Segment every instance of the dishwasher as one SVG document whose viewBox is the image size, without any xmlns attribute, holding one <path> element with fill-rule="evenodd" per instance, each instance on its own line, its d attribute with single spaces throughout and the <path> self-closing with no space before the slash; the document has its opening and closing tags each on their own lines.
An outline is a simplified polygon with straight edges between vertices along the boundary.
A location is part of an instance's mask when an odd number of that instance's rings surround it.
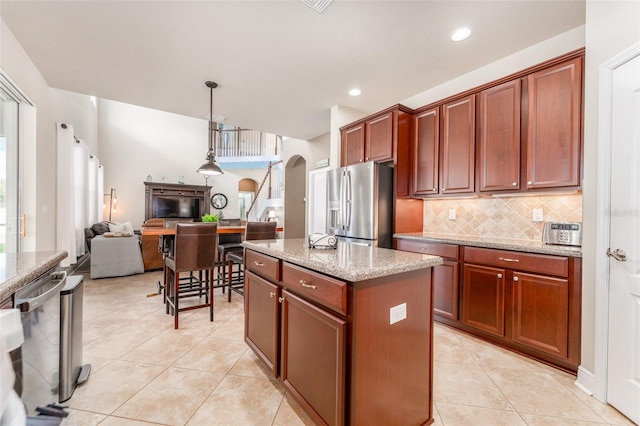
<svg viewBox="0 0 640 426">
<path fill-rule="evenodd" d="M 54 268 L 15 293 L 15 307 L 20 310 L 24 337 L 24 342 L 22 346 L 22 372 L 16 374 L 16 381 L 21 375 L 22 387 L 21 398 L 24 404 L 28 415 L 36 415 L 36 407 L 58 402 L 59 373 L 60 365 L 60 308 L 61 300 L 60 293 L 66 283 L 66 272 L 57 272 Z"/>
</svg>

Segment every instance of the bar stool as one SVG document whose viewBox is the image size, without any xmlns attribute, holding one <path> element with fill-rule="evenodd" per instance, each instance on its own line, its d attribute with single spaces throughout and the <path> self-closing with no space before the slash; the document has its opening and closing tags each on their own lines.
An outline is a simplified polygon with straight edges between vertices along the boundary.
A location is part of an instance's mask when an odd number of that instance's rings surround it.
<svg viewBox="0 0 640 426">
<path fill-rule="evenodd" d="M 216 262 L 217 242 L 217 223 L 177 223 L 173 252 L 165 257 L 164 268 L 166 286 L 165 290 L 166 300 L 166 313 L 172 312 L 174 316 L 174 328 L 178 329 L 178 316 L 179 312 L 208 306 L 210 311 L 210 321 L 213 321 L 213 289 L 214 267 Z M 206 303 L 179 307 L 180 299 L 197 296 L 201 298 L 204 294 Z M 181 282 L 180 277 L 181 272 L 189 272 L 189 279 L 185 282 Z M 200 272 L 200 278 L 196 279 L 192 274 L 196 271 Z M 203 280 L 201 271 L 205 271 Z"/>
<path fill-rule="evenodd" d="M 218 234 L 218 241 L 217 266 L 217 278 L 222 284 L 221 286 L 224 293 L 226 279 L 225 275 L 226 271 L 225 267 L 226 265 L 225 260 L 228 253 L 239 251 L 243 251 L 242 242 L 243 236 L 241 232 L 236 234 Z M 235 219 L 219 219 L 218 226 L 241 226 L 242 222 L 240 218 Z"/>
<path fill-rule="evenodd" d="M 229 253 L 226 258 L 228 267 L 228 277 L 227 281 L 228 293 L 228 302 L 231 302 L 231 292 L 234 291 L 240 294 L 244 294 L 243 288 L 244 284 L 244 250 Z M 276 222 L 247 222 L 245 228 L 245 241 L 256 240 L 271 240 L 276 239 Z M 234 282 L 233 278 L 233 265 L 238 265 L 237 278 Z"/>
</svg>

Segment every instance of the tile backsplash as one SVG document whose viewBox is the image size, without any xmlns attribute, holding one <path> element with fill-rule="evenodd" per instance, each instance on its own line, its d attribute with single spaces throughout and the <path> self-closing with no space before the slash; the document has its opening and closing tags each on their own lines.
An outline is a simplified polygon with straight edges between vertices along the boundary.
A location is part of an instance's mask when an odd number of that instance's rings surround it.
<svg viewBox="0 0 640 426">
<path fill-rule="evenodd" d="M 476 236 L 509 239 L 541 241 L 543 226 L 543 222 L 533 222 L 532 217 L 533 209 L 543 209 L 544 221 L 582 222 L 582 194 L 554 195 L 511 197 L 494 197 L 428 200 L 424 200 L 423 227 L 423 232 L 454 235 L 459 236 Z M 449 219 L 451 210 L 455 210 L 455 220 Z"/>
</svg>

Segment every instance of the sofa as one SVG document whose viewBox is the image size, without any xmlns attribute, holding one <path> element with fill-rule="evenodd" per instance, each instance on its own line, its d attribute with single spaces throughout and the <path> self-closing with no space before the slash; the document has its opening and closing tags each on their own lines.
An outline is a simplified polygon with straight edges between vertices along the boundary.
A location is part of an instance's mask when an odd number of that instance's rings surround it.
<svg viewBox="0 0 640 426">
<path fill-rule="evenodd" d="M 130 224 L 124 226 L 120 224 L 102 222 L 95 224 L 84 230 L 87 247 L 90 253 L 90 275 L 92 279 L 97 278 L 125 276 L 144 272 L 139 232 L 129 232 Z M 118 236 L 114 233 L 123 233 L 130 236 Z"/>
</svg>

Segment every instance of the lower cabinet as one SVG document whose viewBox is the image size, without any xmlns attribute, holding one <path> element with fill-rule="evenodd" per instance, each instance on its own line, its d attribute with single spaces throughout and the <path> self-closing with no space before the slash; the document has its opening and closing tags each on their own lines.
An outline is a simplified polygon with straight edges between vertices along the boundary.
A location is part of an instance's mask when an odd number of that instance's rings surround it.
<svg viewBox="0 0 640 426">
<path fill-rule="evenodd" d="M 432 276 L 434 292 L 434 320 L 452 326 L 575 373 L 580 363 L 581 306 L 581 258 L 547 255 L 455 245 L 402 238 L 393 240 L 395 249 L 442 256 L 444 260 L 443 264 L 433 268 Z"/>
<path fill-rule="evenodd" d="M 463 276 L 462 315 L 462 323 L 496 336 L 505 337 L 505 300 L 504 269 L 465 264 Z"/>
<path fill-rule="evenodd" d="M 245 259 L 261 259 L 245 263 L 245 341 L 276 377 L 280 378 L 287 389 L 317 424 L 335 425 L 386 424 L 430 424 L 432 420 L 432 345 L 431 272 L 428 268 L 354 282 L 348 282 L 248 250 Z M 405 308 L 405 317 L 395 321 L 389 320 L 392 308 Z"/>
<path fill-rule="evenodd" d="M 343 423 L 344 412 L 346 335 L 346 321 L 339 318 L 284 290 L 283 294 L 282 327 L 282 360 L 281 373 L 283 382 L 287 388 L 312 407 L 326 423 L 338 425 Z"/>
<path fill-rule="evenodd" d="M 462 328 L 506 346 L 576 373 L 580 362 L 581 284 L 580 276 L 581 260 L 577 258 L 526 253 L 471 247 L 465 247 L 462 286 Z"/>
</svg>

